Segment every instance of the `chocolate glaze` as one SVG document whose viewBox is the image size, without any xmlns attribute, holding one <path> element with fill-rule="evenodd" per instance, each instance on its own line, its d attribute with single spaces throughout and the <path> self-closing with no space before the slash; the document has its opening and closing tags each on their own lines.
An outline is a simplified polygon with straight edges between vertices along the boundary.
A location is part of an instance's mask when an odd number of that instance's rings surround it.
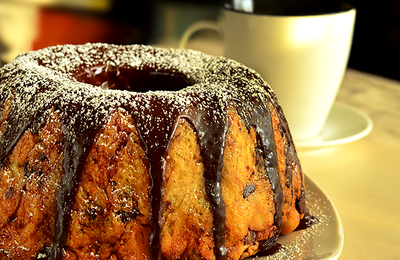
<svg viewBox="0 0 400 260">
<path fill-rule="evenodd" d="M 214 227 L 213 231 L 216 259 L 227 259 L 227 249 L 225 245 L 225 208 L 221 187 L 223 156 L 226 135 L 229 128 L 227 110 L 233 103 L 248 127 L 254 127 L 261 143 L 264 165 L 274 193 L 276 206 L 275 223 L 276 229 L 274 237 L 264 243 L 267 250 L 275 242 L 282 227 L 282 204 L 283 196 L 279 176 L 269 104 L 276 106 L 288 141 L 288 165 L 298 160 L 285 119 L 274 94 L 263 80 L 253 71 L 233 61 L 222 58 L 217 58 L 194 52 L 181 50 L 177 51 L 157 49 L 146 46 L 115 46 L 101 44 L 77 46 L 58 46 L 23 55 L 13 62 L 3 68 L 0 78 L 0 108 L 4 107 L 5 101 L 10 95 L 14 98 L 8 117 L 8 124 L 0 140 L 0 157 L 2 161 L 6 160 L 25 131 L 37 129 L 45 122 L 46 116 L 53 110 L 60 110 L 63 122 L 64 144 L 64 173 L 57 196 L 57 205 L 56 234 L 49 259 L 61 259 L 67 238 L 70 215 L 87 154 L 97 133 L 112 112 L 118 109 L 125 109 L 134 120 L 146 149 L 146 155 L 149 162 L 152 181 L 151 193 L 153 230 L 150 243 L 151 259 L 161 259 L 162 204 L 165 166 L 165 157 L 179 117 L 185 118 L 193 125 L 197 135 L 204 166 L 204 175 L 206 191 L 212 207 Z M 304 201 L 299 199 L 297 208 L 304 212 Z M 8 81 L 13 77 L 25 78 L 27 80 Z M 169 90 L 163 92 L 155 91 L 159 89 Z"/>
<path fill-rule="evenodd" d="M 194 125 L 198 135 L 201 154 L 203 158 L 205 185 L 206 191 L 212 206 L 214 230 L 214 238 L 215 248 L 214 253 L 217 259 L 227 259 L 227 249 L 225 245 L 225 206 L 222 195 L 222 188 L 221 184 L 222 178 L 223 154 L 225 146 L 225 139 L 228 129 L 228 125 L 227 112 L 219 104 L 217 97 L 213 97 L 211 109 L 205 113 L 197 113 L 195 112 L 190 118 Z"/>
<path fill-rule="evenodd" d="M 63 164 L 64 174 L 62 178 L 57 196 L 57 216 L 55 228 L 55 241 L 53 245 L 50 259 L 59 259 L 63 252 L 62 250 L 67 240 L 67 232 L 69 225 L 71 212 L 75 198 L 76 193 L 78 189 L 88 152 L 95 139 L 95 135 L 101 126 L 101 122 L 104 120 L 104 116 L 93 108 L 89 108 L 82 104 L 73 102 L 65 106 L 59 107 L 63 115 L 63 133 L 65 137 L 64 144 L 64 157 Z M 75 123 L 68 122 L 68 118 L 82 110 L 88 109 L 93 113 L 93 117 L 87 118 L 78 117 Z M 74 131 L 74 139 L 68 139 L 69 134 Z"/>
<path fill-rule="evenodd" d="M 241 104 L 237 102 L 238 112 L 241 117 L 246 119 L 246 124 L 248 129 L 251 127 L 255 127 L 258 138 L 260 142 L 258 149 L 260 149 L 263 158 L 265 171 L 274 193 L 275 199 L 275 210 L 274 223 L 276 227 L 275 234 L 273 238 L 275 242 L 282 228 L 282 212 L 283 194 L 278 171 L 278 164 L 273 132 L 273 128 L 272 124 L 270 111 L 268 105 L 258 103 L 251 99 L 249 103 L 240 105 Z M 263 249 L 268 249 L 270 241 L 267 243 L 263 242 L 262 241 Z"/>
</svg>

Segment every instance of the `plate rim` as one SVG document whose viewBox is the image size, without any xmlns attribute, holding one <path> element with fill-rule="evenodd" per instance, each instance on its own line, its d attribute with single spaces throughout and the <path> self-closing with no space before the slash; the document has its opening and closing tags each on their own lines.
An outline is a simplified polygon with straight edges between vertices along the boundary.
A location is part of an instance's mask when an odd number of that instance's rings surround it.
<svg viewBox="0 0 400 260">
<path fill-rule="evenodd" d="M 308 174 L 304 173 L 304 175 L 305 181 L 311 183 L 318 188 L 319 192 L 321 192 L 330 204 L 332 208 L 338 224 L 339 228 L 339 232 L 341 235 L 339 238 L 339 247 L 335 254 L 330 258 L 327 258 L 327 260 L 337 260 L 340 256 L 343 250 L 344 244 L 344 230 L 343 223 L 341 219 L 338 211 L 335 205 L 324 189 L 311 177 Z"/>
<path fill-rule="evenodd" d="M 297 148 L 304 148 L 323 147 L 339 145 L 352 142 L 360 139 L 368 135 L 372 131 L 373 127 L 373 121 L 369 115 L 363 111 L 350 105 L 339 102 L 335 102 L 332 107 L 331 111 L 328 117 L 327 121 L 324 126 L 325 127 L 334 109 L 342 109 L 347 110 L 347 112 L 357 116 L 361 119 L 365 121 L 365 125 L 364 129 L 356 134 L 350 135 L 342 138 L 331 140 L 325 140 L 327 141 L 322 140 L 322 133 L 316 137 L 308 140 L 295 140 L 295 144 Z"/>
</svg>

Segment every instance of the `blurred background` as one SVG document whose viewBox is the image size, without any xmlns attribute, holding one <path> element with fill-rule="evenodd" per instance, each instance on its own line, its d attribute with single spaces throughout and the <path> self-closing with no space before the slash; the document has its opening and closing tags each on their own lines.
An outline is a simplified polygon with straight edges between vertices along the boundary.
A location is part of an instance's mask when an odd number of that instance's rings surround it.
<svg viewBox="0 0 400 260">
<path fill-rule="evenodd" d="M 117 0 L 0 0 L 0 66 L 10 61 L 20 53 L 59 44 L 80 44 L 88 42 L 103 42 L 119 44 L 130 44 L 134 43 L 177 46 L 178 40 L 187 26 L 199 19 L 216 19 L 221 4 L 220 0 L 145 0 L 139 1 Z M 390 78 L 400 81 L 400 0 L 382 0 L 377 2 L 361 0 L 346 0 L 357 8 L 357 14 L 352 49 L 349 62 L 349 66 L 355 69 Z M 292 0 L 279 0 L 289 2 Z"/>
</svg>

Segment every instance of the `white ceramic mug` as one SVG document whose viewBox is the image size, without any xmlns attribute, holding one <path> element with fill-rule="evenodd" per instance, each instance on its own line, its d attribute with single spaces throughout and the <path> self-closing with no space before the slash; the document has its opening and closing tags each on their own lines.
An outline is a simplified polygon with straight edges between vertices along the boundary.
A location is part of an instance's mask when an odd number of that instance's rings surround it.
<svg viewBox="0 0 400 260">
<path fill-rule="evenodd" d="M 291 132 L 295 140 L 300 141 L 316 138 L 322 130 L 334 102 L 346 68 L 351 47 L 356 10 L 352 6 L 344 4 L 345 10 L 334 10 L 328 13 L 305 15 L 282 15 L 246 13 L 223 8 L 218 21 L 199 21 L 191 25 L 184 34 L 180 43 L 180 48 L 184 47 L 191 36 L 197 31 L 205 29 L 217 30 L 222 36 L 223 42 L 224 56 L 238 61 L 256 70 L 271 86 L 277 95 L 290 126 Z"/>
</svg>

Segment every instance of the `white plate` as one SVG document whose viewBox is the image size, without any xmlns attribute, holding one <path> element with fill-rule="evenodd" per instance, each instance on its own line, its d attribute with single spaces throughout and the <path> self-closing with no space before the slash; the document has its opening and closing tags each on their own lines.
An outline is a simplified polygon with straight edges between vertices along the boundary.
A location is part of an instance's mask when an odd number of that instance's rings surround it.
<svg viewBox="0 0 400 260">
<path fill-rule="evenodd" d="M 373 127 L 373 123 L 370 117 L 364 112 L 345 104 L 335 103 L 328 117 L 324 127 L 320 135 L 314 138 L 305 140 L 295 140 L 296 147 L 300 148 L 305 147 L 321 147 L 337 145 L 351 142 L 362 138 L 369 134 Z"/>
<path fill-rule="evenodd" d="M 248 260 L 285 260 L 289 259 L 294 260 L 312 260 L 316 259 L 323 260 L 334 260 L 338 259 L 342 251 L 344 240 L 343 226 L 338 213 L 330 199 L 322 189 L 309 177 L 305 174 L 306 194 L 307 206 L 311 215 L 317 218 L 319 222 L 305 229 L 297 231 L 291 233 L 280 237 L 277 242 L 283 246 L 278 251 L 271 255 L 267 256 L 246 258 Z"/>
</svg>

